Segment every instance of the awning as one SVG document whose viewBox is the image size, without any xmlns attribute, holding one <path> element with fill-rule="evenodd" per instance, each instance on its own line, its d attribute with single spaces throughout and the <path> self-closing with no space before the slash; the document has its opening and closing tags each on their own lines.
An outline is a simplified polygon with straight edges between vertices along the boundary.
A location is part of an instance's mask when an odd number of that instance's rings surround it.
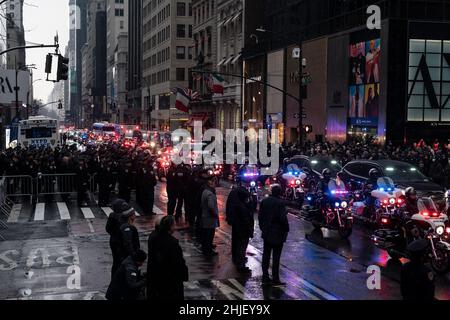
<svg viewBox="0 0 450 320">
<path fill-rule="evenodd" d="M 239 12 L 239 13 L 235 15 L 232 19 L 233 22 L 239 18 L 242 14 L 242 12 Z"/>
<path fill-rule="evenodd" d="M 241 55 L 242 54 L 238 54 L 235 58 L 232 59 L 231 64 L 233 65 L 240 59 Z"/>
<path fill-rule="evenodd" d="M 223 66 L 225 66 L 229 64 L 233 59 L 235 57 L 232 56 L 226 60 L 223 64 Z"/>
<path fill-rule="evenodd" d="M 217 67 L 220 67 L 223 63 L 224 65 L 224 63 L 226 60 L 226 58 L 222 59 L 217 65 Z"/>
</svg>

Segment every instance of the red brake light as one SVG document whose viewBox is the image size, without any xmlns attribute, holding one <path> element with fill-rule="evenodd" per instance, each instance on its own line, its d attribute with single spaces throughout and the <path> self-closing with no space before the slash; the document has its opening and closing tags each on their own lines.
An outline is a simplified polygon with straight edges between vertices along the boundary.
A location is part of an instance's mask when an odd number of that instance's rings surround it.
<svg viewBox="0 0 450 320">
<path fill-rule="evenodd" d="M 450 227 L 447 227 L 446 229 L 446 233 L 450 234 Z"/>
<path fill-rule="evenodd" d="M 383 223 L 381 224 L 388 224 L 389 220 L 386 218 L 382 218 L 381 222 Z"/>
<path fill-rule="evenodd" d="M 439 217 L 439 213 L 435 212 L 434 212 L 430 215 L 433 217 Z"/>
<path fill-rule="evenodd" d="M 384 199 L 383 202 L 383 204 L 388 204 L 388 200 L 386 199 Z"/>
<path fill-rule="evenodd" d="M 289 183 L 292 185 L 295 185 L 296 181 L 295 183 L 295 180 L 293 180 Z"/>
<path fill-rule="evenodd" d="M 425 217 L 428 217 L 429 215 L 429 213 L 427 212 L 421 212 L 421 215 Z"/>
<path fill-rule="evenodd" d="M 403 202 L 404 201 L 400 198 L 398 198 L 397 201 L 398 204 L 402 204 Z"/>
</svg>

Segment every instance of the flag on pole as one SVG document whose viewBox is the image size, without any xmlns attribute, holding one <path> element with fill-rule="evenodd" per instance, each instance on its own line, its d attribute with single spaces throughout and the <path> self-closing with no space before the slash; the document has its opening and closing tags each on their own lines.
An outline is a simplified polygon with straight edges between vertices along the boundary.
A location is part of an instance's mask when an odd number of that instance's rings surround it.
<svg viewBox="0 0 450 320">
<path fill-rule="evenodd" d="M 217 74 L 212 73 L 210 74 L 206 74 L 205 79 L 208 87 L 212 93 L 219 94 L 224 94 L 224 86 L 225 80 Z"/>
<path fill-rule="evenodd" d="M 175 107 L 179 110 L 187 113 L 189 112 L 189 108 L 191 101 L 196 100 L 199 98 L 199 94 L 190 89 L 186 89 L 175 87 L 172 91 L 172 93 L 176 95 L 176 100 Z"/>
</svg>

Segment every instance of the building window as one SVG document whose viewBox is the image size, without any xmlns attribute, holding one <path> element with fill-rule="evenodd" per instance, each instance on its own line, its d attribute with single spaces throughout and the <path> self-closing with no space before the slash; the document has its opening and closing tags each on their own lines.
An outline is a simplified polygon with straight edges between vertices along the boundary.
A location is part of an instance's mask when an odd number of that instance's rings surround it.
<svg viewBox="0 0 450 320">
<path fill-rule="evenodd" d="M 176 51 L 176 55 L 177 59 L 185 59 L 186 56 L 185 51 L 185 47 L 183 46 L 177 46 Z"/>
<path fill-rule="evenodd" d="M 447 61 L 446 55 L 450 54 L 450 41 L 432 40 L 410 39 L 409 60 L 408 109 L 407 120 L 415 122 L 420 121 L 450 121 L 450 61 Z"/>
<path fill-rule="evenodd" d="M 188 59 L 191 60 L 193 59 L 193 49 L 194 49 L 193 47 L 189 47 L 188 50 Z"/>
<path fill-rule="evenodd" d="M 185 69 L 183 68 L 177 68 L 176 71 L 176 80 L 179 81 L 185 81 Z"/>
<path fill-rule="evenodd" d="M 184 38 L 186 37 L 186 33 L 185 26 L 184 24 L 177 24 L 177 37 L 180 38 Z"/>
<path fill-rule="evenodd" d="M 177 2 L 177 16 L 186 16 L 186 4 L 183 2 Z"/>
<path fill-rule="evenodd" d="M 189 25 L 188 33 L 188 37 L 191 38 L 192 38 L 193 29 L 192 25 Z"/>
<path fill-rule="evenodd" d="M 124 9 L 115 9 L 115 16 L 124 16 Z"/>
</svg>

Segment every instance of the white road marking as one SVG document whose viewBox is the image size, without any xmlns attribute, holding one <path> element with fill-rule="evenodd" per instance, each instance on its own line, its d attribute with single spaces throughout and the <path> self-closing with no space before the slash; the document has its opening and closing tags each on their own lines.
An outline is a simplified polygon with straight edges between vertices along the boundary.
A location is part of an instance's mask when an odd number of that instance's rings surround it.
<svg viewBox="0 0 450 320">
<path fill-rule="evenodd" d="M 44 220 L 45 204 L 46 203 L 37 203 L 36 205 L 34 217 L 34 221 L 42 221 Z"/>
<path fill-rule="evenodd" d="M 65 202 L 58 202 L 57 204 L 58 210 L 60 214 L 61 220 L 69 220 L 71 219 L 70 215 L 69 210 Z"/>
<path fill-rule="evenodd" d="M 22 204 L 14 204 L 12 208 L 11 214 L 10 215 L 7 221 L 9 223 L 17 223 L 18 221 L 19 216 L 22 208 Z"/>
<path fill-rule="evenodd" d="M 108 218 L 112 212 L 113 214 L 113 210 L 109 207 L 101 207 L 102 210 L 106 215 Z"/>
<path fill-rule="evenodd" d="M 95 217 L 91 209 L 89 208 L 81 208 L 81 210 L 86 220 L 87 219 L 95 219 Z"/>
</svg>

